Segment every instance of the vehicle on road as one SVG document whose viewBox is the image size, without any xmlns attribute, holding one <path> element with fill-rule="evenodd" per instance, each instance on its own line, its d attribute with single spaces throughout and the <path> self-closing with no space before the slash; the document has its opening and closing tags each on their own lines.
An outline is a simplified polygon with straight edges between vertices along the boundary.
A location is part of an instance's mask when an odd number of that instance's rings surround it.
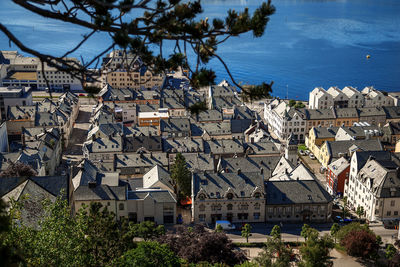
<svg viewBox="0 0 400 267">
<path fill-rule="evenodd" d="M 309 155 L 310 154 L 310 150 L 306 150 L 304 151 L 306 155 Z"/>
<path fill-rule="evenodd" d="M 309 155 L 310 159 L 314 159 L 312 160 L 316 159 L 316 158 L 313 153 L 310 153 Z"/>
<path fill-rule="evenodd" d="M 389 221 L 384 221 L 383 224 L 384 228 L 387 229 L 396 229 L 399 224 L 398 222 L 391 220 L 387 220 Z"/>
<path fill-rule="evenodd" d="M 334 221 L 340 223 L 345 223 L 345 224 L 353 222 L 354 221 L 350 218 L 344 218 L 344 220 L 341 216 L 337 216 L 333 218 Z"/>
<path fill-rule="evenodd" d="M 85 96 L 85 94 L 81 93 L 77 96 Z"/>
<path fill-rule="evenodd" d="M 303 156 L 306 155 L 304 151 L 303 150 L 299 150 L 299 154 Z"/>
<path fill-rule="evenodd" d="M 215 227 L 216 229 L 218 225 L 222 225 L 221 226 L 223 230 L 234 230 L 236 229 L 235 225 L 231 224 L 231 222 L 222 220 L 220 220 L 216 221 L 216 223 Z"/>
</svg>

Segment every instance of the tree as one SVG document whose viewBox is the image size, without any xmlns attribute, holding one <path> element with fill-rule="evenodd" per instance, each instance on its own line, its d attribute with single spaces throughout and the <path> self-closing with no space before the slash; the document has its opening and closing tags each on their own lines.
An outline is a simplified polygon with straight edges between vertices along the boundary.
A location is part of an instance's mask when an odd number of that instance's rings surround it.
<svg viewBox="0 0 400 267">
<path fill-rule="evenodd" d="M 331 237 L 325 235 L 319 238 L 318 231 L 316 235 L 314 231 L 309 231 L 309 233 L 312 233 L 303 244 L 300 249 L 300 252 L 302 257 L 302 261 L 299 266 L 309 267 L 318 266 L 331 266 L 332 262 L 329 256 L 330 250 L 334 247 L 334 243 Z"/>
<path fill-rule="evenodd" d="M 122 267 L 129 266 L 138 266 L 149 267 L 156 266 L 167 267 L 181 266 L 180 260 L 168 246 L 154 241 L 150 241 L 146 242 L 139 242 L 137 248 L 129 250 L 125 253 L 112 264 L 112 266 L 118 266 Z"/>
<path fill-rule="evenodd" d="M 257 38 L 263 36 L 269 17 L 276 11 L 270 1 L 263 2 L 251 15 L 247 7 L 242 11 L 229 10 L 225 18 L 199 19 L 203 10 L 200 1 L 162 0 L 155 1 L 145 0 L 140 1 L 126 0 L 94 1 L 90 0 L 72 1 L 58 0 L 54 1 L 46 0 L 12 0 L 23 8 L 47 19 L 65 22 L 87 30 L 81 41 L 70 49 L 57 56 L 46 54 L 21 42 L 4 24 L 0 23 L 0 30 L 21 50 L 39 58 L 40 61 L 60 70 L 69 72 L 72 76 L 78 78 L 83 82 L 86 78 L 91 79 L 96 76 L 97 72 L 88 68 L 92 66 L 96 69 L 101 57 L 112 49 L 118 47 L 139 57 L 152 73 L 159 73 L 169 69 L 175 70 L 179 67 L 183 67 L 190 72 L 193 84 L 197 86 L 208 85 L 215 76 L 213 71 L 204 67 L 212 59 L 217 59 L 225 68 L 233 83 L 239 87 L 232 76 L 227 65 L 217 53 L 219 45 L 234 37 L 250 32 Z M 81 65 L 67 58 L 70 54 L 77 53 L 82 45 L 93 36 L 104 33 L 111 38 L 111 45 L 104 46 L 104 50 L 87 61 L 83 61 Z M 134 70 L 133 63 L 123 61 L 120 65 L 130 71 Z M 170 49 L 165 48 L 165 43 L 173 43 L 174 47 Z M 188 59 L 194 53 L 193 61 Z M 47 87 L 51 88 L 45 76 Z M 104 44 L 110 43 L 105 39 Z M 159 48 L 152 50 L 153 46 Z"/>
<path fill-rule="evenodd" d="M 362 225 L 359 223 L 351 223 L 339 228 L 341 229 L 337 232 L 336 236 L 340 243 L 343 239 L 345 239 L 348 233 L 352 231 L 367 231 L 371 233 L 373 233 L 369 228 L 367 224 Z"/>
<path fill-rule="evenodd" d="M 137 224 L 130 224 L 129 226 L 129 230 L 130 230 L 133 237 L 138 237 L 142 238 L 146 241 L 150 239 L 155 239 L 165 234 L 165 229 L 163 225 L 156 226 L 154 222 L 149 221 L 145 221 Z"/>
<path fill-rule="evenodd" d="M 376 239 L 375 235 L 369 231 L 363 229 L 361 230 L 353 230 L 347 233 L 343 239 L 341 240 L 340 244 L 346 248 L 346 251 L 349 255 L 359 257 L 368 257 L 370 258 L 377 254 L 379 246 Z"/>
<path fill-rule="evenodd" d="M 356 210 L 356 213 L 360 219 L 362 217 L 364 213 L 364 209 L 363 206 L 358 206 Z"/>
<path fill-rule="evenodd" d="M 386 253 L 385 255 L 387 259 L 392 260 L 395 255 L 396 255 L 397 251 L 397 250 L 392 244 L 388 244 L 388 246 L 386 248 Z"/>
<path fill-rule="evenodd" d="M 200 101 L 195 103 L 189 107 L 189 112 L 190 110 L 191 114 L 195 114 L 198 115 L 199 113 L 207 110 L 207 106 L 205 101 Z"/>
<path fill-rule="evenodd" d="M 202 226 L 197 225 L 192 228 L 182 226 L 177 228 L 175 233 L 170 232 L 158 239 L 159 243 L 167 244 L 176 255 L 190 263 L 208 262 L 212 264 L 221 263 L 231 266 L 242 263 L 247 260 L 247 259 L 244 253 L 235 249 L 232 242 L 225 233 L 219 233 L 212 231 L 210 232 L 205 230 Z"/>
<path fill-rule="evenodd" d="M 338 223 L 334 223 L 331 228 L 330 231 L 331 236 L 334 237 L 335 242 L 336 244 L 336 236 L 340 229 L 340 227 Z"/>
<path fill-rule="evenodd" d="M 266 98 L 271 98 L 272 89 L 273 81 L 269 84 L 268 84 L 264 82 L 260 85 L 256 85 L 246 86 L 241 87 L 241 97 L 244 102 L 251 102 L 251 104 L 254 100 L 258 100 Z"/>
<path fill-rule="evenodd" d="M 275 225 L 272 229 L 270 235 L 272 237 L 275 239 L 281 239 L 281 230 L 279 226 L 277 225 Z"/>
<path fill-rule="evenodd" d="M 216 232 L 223 232 L 224 231 L 222 226 L 219 224 L 217 224 L 215 231 Z"/>
<path fill-rule="evenodd" d="M 296 108 L 304 108 L 305 106 L 303 102 L 299 101 L 297 101 L 297 103 L 293 106 Z"/>
<path fill-rule="evenodd" d="M 250 224 L 245 224 L 242 229 L 241 234 L 242 237 L 246 238 L 246 242 L 248 243 L 248 240 L 251 235 L 251 232 L 252 228 Z"/>
<path fill-rule="evenodd" d="M 98 94 L 101 90 L 101 88 L 94 86 L 85 86 L 84 89 L 85 93 L 86 91 L 90 97 L 93 97 Z"/>
<path fill-rule="evenodd" d="M 0 177 L 30 177 L 35 176 L 38 174 L 37 173 L 31 166 L 18 161 L 14 163 L 10 163 L 7 168 L 0 173 Z"/>
<path fill-rule="evenodd" d="M 289 101 L 289 106 L 291 107 L 295 106 L 296 102 L 296 101 L 292 99 L 290 100 Z"/>
<path fill-rule="evenodd" d="M 313 228 L 311 228 L 308 224 L 304 224 L 302 228 L 301 234 L 300 235 L 305 238 L 306 242 L 308 238 L 313 237 L 318 237 L 319 234 L 317 230 Z"/>
<path fill-rule="evenodd" d="M 191 173 L 187 167 L 186 159 L 184 157 L 181 153 L 178 153 L 175 158 L 175 161 L 171 169 L 171 178 L 175 183 L 177 186 L 177 194 L 182 198 L 184 198 L 191 195 Z"/>
<path fill-rule="evenodd" d="M 279 238 L 268 238 L 263 249 L 254 260 L 259 266 L 284 267 L 289 267 L 291 258 L 293 253 L 291 248 L 285 245 L 283 241 Z"/>
</svg>

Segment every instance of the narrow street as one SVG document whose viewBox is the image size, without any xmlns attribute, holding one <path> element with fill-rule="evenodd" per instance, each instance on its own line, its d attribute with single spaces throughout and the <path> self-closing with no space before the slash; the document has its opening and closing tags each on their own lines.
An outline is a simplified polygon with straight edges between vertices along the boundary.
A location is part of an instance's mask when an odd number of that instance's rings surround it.
<svg viewBox="0 0 400 267">
<path fill-rule="evenodd" d="M 81 105 L 78 116 L 75 123 L 68 145 L 63 155 L 63 160 L 71 159 L 71 161 L 75 162 L 79 162 L 82 158 L 82 145 L 86 140 L 87 134 L 90 124 L 89 122 L 92 110 L 93 105 Z"/>
</svg>

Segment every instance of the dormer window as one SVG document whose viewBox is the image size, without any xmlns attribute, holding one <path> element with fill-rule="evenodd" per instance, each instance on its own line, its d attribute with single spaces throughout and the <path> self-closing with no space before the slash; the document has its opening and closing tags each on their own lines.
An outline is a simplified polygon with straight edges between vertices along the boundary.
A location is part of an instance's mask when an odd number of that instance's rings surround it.
<svg viewBox="0 0 400 267">
<path fill-rule="evenodd" d="M 254 195 L 255 198 L 259 199 L 261 196 L 262 195 L 258 192 L 257 191 Z"/>
<path fill-rule="evenodd" d="M 201 200 L 204 200 L 205 199 L 205 195 L 203 194 L 201 194 L 197 197 Z"/>
<path fill-rule="evenodd" d="M 227 199 L 233 199 L 233 194 L 232 193 L 228 193 L 227 195 Z"/>
</svg>

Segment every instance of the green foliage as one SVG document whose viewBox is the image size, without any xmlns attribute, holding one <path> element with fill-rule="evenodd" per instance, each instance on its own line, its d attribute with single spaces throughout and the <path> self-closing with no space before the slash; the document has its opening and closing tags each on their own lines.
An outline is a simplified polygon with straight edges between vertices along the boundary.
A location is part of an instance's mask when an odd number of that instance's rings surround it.
<svg viewBox="0 0 400 267">
<path fill-rule="evenodd" d="M 185 159 L 181 153 L 178 153 L 175 158 L 175 161 L 171 169 L 171 178 L 175 183 L 177 186 L 177 194 L 181 197 L 179 198 L 184 198 L 191 195 L 191 173 L 187 167 L 186 159 Z"/>
<path fill-rule="evenodd" d="M 331 228 L 330 231 L 331 236 L 335 238 L 335 244 L 336 242 L 336 236 L 340 229 L 340 227 L 338 223 L 334 223 Z"/>
<path fill-rule="evenodd" d="M 181 266 L 179 258 L 170 250 L 168 246 L 164 244 L 160 244 L 154 241 L 149 241 L 145 242 L 139 242 L 137 248 L 129 250 L 125 253 L 117 260 L 111 266 L 118 266 L 122 267 L 129 266 L 137 266 L 148 267 L 157 266 L 166 267 Z"/>
<path fill-rule="evenodd" d="M 101 88 L 94 86 L 87 86 L 83 88 L 85 89 L 83 90 L 87 93 L 88 93 L 89 96 L 93 97 L 93 96 L 98 94 L 101 90 Z"/>
<path fill-rule="evenodd" d="M 163 225 L 156 226 L 154 222 L 149 221 L 145 221 L 137 224 L 130 224 L 129 227 L 130 232 L 133 237 L 138 237 L 142 238 L 146 241 L 150 239 L 155 239 L 165 234 L 165 229 Z"/>
<path fill-rule="evenodd" d="M 253 102 L 254 100 L 258 100 L 266 98 L 271 98 L 272 88 L 273 82 L 269 83 L 271 84 L 263 83 L 261 85 L 243 86 L 241 93 L 241 97 L 244 102 Z"/>
<path fill-rule="evenodd" d="M 305 238 L 306 242 L 309 238 L 314 238 L 318 237 L 319 234 L 317 230 L 313 228 L 311 228 L 308 224 L 304 224 L 302 228 L 302 230 L 300 235 Z"/>
<path fill-rule="evenodd" d="M 331 266 L 332 262 L 330 261 L 329 254 L 331 249 L 334 248 L 334 243 L 332 239 L 329 235 L 325 235 L 321 237 L 319 237 L 318 231 L 308 226 L 306 227 L 303 226 L 304 234 L 306 239 L 305 243 L 301 246 L 300 251 L 302 257 L 302 261 L 299 266 L 309 267 L 318 266 Z"/>
<path fill-rule="evenodd" d="M 193 73 L 193 74 L 191 78 L 193 87 L 196 88 L 200 88 L 206 86 L 208 86 L 215 83 L 216 76 L 215 72 L 209 69 L 203 68 L 201 68 L 200 71 Z"/>
<path fill-rule="evenodd" d="M 388 244 L 388 246 L 386 248 L 386 252 L 385 257 L 390 260 L 394 257 L 397 252 L 397 250 L 392 244 Z"/>
<path fill-rule="evenodd" d="M 296 108 L 304 108 L 305 106 L 303 102 L 299 101 L 297 101 L 297 103 L 293 106 Z"/>
<path fill-rule="evenodd" d="M 199 114 L 199 113 L 207 110 L 207 108 L 206 101 L 201 101 L 199 102 L 198 102 L 189 107 L 189 112 L 190 110 L 191 114 Z"/>
<path fill-rule="evenodd" d="M 260 266 L 283 267 L 290 266 L 291 257 L 293 253 L 291 248 L 285 245 L 280 238 L 268 238 L 264 248 L 254 260 L 254 262 Z"/>
<path fill-rule="evenodd" d="M 358 206 L 356 210 L 356 213 L 360 219 L 362 217 L 364 213 L 364 209 L 363 206 Z"/>
<path fill-rule="evenodd" d="M 251 232 L 252 228 L 250 224 L 246 224 L 242 227 L 241 236 L 245 238 L 246 238 L 246 242 L 248 243 L 248 240 L 251 235 Z"/>
<path fill-rule="evenodd" d="M 215 231 L 216 232 L 224 232 L 223 227 L 219 224 L 217 224 Z"/>
<path fill-rule="evenodd" d="M 281 239 L 281 228 L 277 225 L 275 225 L 272 229 L 270 235 L 272 237 L 275 239 Z"/>
<path fill-rule="evenodd" d="M 289 106 L 292 107 L 296 105 L 296 101 L 292 99 L 290 100 L 289 101 Z"/>
<path fill-rule="evenodd" d="M 343 240 L 349 232 L 354 231 L 360 231 L 365 230 L 371 233 L 373 233 L 372 232 L 366 224 L 363 225 L 359 223 L 351 223 L 349 224 L 344 226 L 340 228 L 341 229 L 337 232 L 336 236 L 340 243 Z"/>
</svg>

